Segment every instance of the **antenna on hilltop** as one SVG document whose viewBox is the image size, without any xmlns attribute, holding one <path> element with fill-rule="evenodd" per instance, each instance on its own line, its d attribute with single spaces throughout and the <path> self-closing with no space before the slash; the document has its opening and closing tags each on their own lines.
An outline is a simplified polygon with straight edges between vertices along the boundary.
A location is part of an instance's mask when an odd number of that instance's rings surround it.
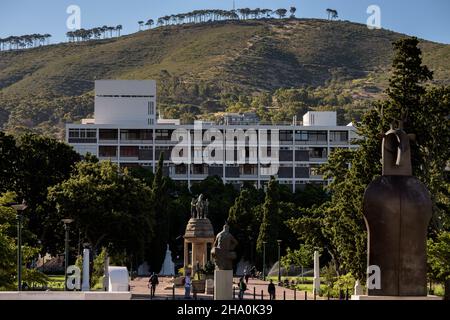
<svg viewBox="0 0 450 320">
<path fill-rule="evenodd" d="M 233 0 L 233 12 L 235 9 L 235 0 Z"/>
</svg>

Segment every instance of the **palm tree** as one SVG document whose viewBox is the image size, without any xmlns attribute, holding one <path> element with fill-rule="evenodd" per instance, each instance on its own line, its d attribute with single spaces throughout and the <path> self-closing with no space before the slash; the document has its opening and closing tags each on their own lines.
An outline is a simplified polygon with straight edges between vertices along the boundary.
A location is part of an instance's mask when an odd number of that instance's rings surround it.
<svg viewBox="0 0 450 320">
<path fill-rule="evenodd" d="M 120 37 L 120 33 L 123 28 L 123 26 L 121 25 L 117 25 L 115 29 L 116 29 L 118 33 L 118 37 Z"/>
<path fill-rule="evenodd" d="M 140 32 L 143 25 L 144 25 L 144 21 L 138 21 L 139 26 L 139 30 Z"/>
<path fill-rule="evenodd" d="M 295 18 L 295 13 L 297 9 L 295 8 L 297 7 L 290 7 L 291 18 Z"/>
</svg>

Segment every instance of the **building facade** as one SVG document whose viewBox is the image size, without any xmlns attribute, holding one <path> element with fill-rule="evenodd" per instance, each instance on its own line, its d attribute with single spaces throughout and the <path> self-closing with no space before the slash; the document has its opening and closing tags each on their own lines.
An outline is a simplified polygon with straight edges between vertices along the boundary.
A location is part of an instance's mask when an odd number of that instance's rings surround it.
<svg viewBox="0 0 450 320">
<path fill-rule="evenodd" d="M 118 164 L 122 167 L 134 167 L 141 166 L 154 172 L 161 153 L 164 158 L 164 174 L 181 183 L 185 183 L 189 186 L 210 176 L 218 176 L 226 183 L 230 183 L 238 187 L 245 182 L 254 184 L 258 188 L 264 186 L 273 175 L 283 184 L 287 185 L 294 191 L 309 183 L 322 185 L 327 183 L 318 172 L 319 166 L 327 161 L 329 154 L 336 148 L 356 148 L 351 142 L 355 135 L 353 126 L 336 126 L 336 114 L 316 112 L 305 114 L 304 122 L 314 121 L 314 125 L 274 125 L 248 124 L 247 119 L 241 124 L 235 120 L 232 125 L 196 122 L 192 125 L 180 125 L 175 121 L 156 121 L 156 85 L 154 81 L 96 81 L 95 119 L 84 119 L 81 124 L 66 124 L 66 140 L 78 152 L 83 155 L 89 152 L 102 160 L 109 160 Z M 179 164 L 172 160 L 172 150 L 181 144 L 175 133 L 181 130 L 192 138 L 196 135 L 207 137 L 210 129 L 223 134 L 223 139 L 213 143 L 222 146 L 223 150 L 230 150 L 230 145 L 225 138 L 229 132 L 256 132 L 256 140 L 245 140 L 246 143 L 232 152 L 224 152 L 223 161 L 212 163 L 204 163 L 197 161 Z M 266 134 L 271 138 L 274 131 L 279 138 L 275 148 L 270 142 L 266 151 L 278 160 L 276 173 L 267 174 L 267 165 L 262 159 L 259 149 Z M 201 158 L 211 141 L 202 137 L 199 145 L 189 145 L 192 159 Z"/>
</svg>

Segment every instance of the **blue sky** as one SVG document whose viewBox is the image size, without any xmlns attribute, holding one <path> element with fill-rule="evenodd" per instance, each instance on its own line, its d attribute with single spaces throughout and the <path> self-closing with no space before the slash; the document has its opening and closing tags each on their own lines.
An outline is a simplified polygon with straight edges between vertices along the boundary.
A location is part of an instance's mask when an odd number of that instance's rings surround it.
<svg viewBox="0 0 450 320">
<path fill-rule="evenodd" d="M 53 35 L 52 42 L 66 41 L 65 34 L 68 30 L 66 26 L 66 21 L 68 17 L 66 10 L 69 5 L 78 5 L 81 9 L 81 28 L 91 28 L 97 26 L 123 24 L 122 35 L 138 31 L 137 21 L 157 18 L 164 15 L 191 11 L 197 9 L 232 9 L 234 0 L 125 0 L 0 0 L 0 39 L 12 35 L 18 35 L 34 33 L 49 33 Z M 366 12 L 368 5 L 378 5 L 381 9 L 381 23 L 383 28 L 434 41 L 450 44 L 450 19 L 448 15 L 450 11 L 450 0 L 444 0 L 279 0 L 275 1 L 261 0 L 235 0 L 237 8 L 267 8 L 271 9 L 297 7 L 297 17 L 304 18 L 326 18 L 325 8 L 332 8 L 338 11 L 340 19 L 361 23 L 365 23 L 369 15 Z"/>
</svg>

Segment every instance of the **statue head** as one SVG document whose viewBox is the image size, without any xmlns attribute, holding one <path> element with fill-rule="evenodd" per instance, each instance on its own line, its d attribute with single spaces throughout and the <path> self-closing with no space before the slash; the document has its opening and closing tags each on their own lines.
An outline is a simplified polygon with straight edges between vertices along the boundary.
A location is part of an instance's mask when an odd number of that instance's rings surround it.
<svg viewBox="0 0 450 320">
<path fill-rule="evenodd" d="M 402 121 L 400 121 L 399 128 L 395 129 L 393 124 L 391 124 L 391 128 L 383 135 L 382 150 L 382 175 L 408 176 L 412 175 L 411 157 L 410 142 L 411 136 L 407 134 L 403 129 Z"/>
</svg>

